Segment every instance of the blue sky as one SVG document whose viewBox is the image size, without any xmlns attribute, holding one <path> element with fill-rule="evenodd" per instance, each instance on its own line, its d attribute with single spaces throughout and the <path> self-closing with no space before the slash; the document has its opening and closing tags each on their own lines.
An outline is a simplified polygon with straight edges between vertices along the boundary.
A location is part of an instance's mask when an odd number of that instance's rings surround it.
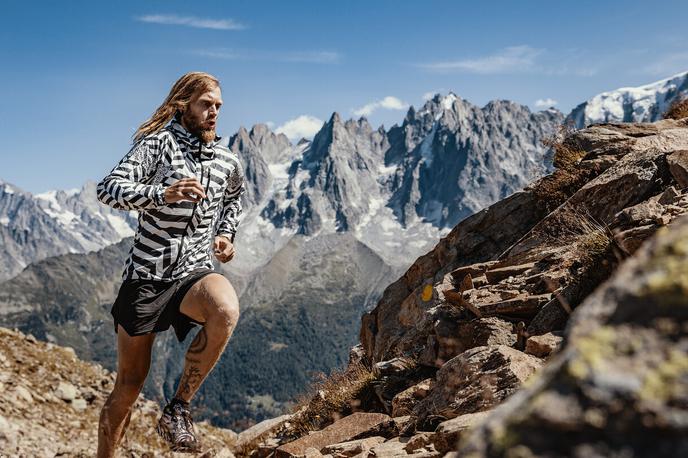
<svg viewBox="0 0 688 458">
<path fill-rule="evenodd" d="M 133 132 L 163 100 L 173 82 L 186 71 L 201 70 L 216 74 L 223 84 L 224 105 L 218 127 L 220 135 L 231 135 L 240 127 L 266 122 L 293 135 L 306 132 L 336 111 L 346 118 L 365 113 L 374 127 L 401 122 L 408 105 L 421 106 L 425 94 L 450 91 L 480 106 L 493 99 L 509 99 L 539 110 L 536 101 L 553 101 L 565 114 L 582 101 L 602 91 L 648 83 L 688 70 L 686 2 L 600 1 L 491 1 L 477 2 L 443 1 L 166 1 L 97 2 L 89 1 L 3 1 L 0 19 L 0 83 L 4 89 L 0 112 L 1 154 L 0 178 L 31 192 L 80 187 L 86 179 L 99 180 L 129 149 Z"/>
</svg>

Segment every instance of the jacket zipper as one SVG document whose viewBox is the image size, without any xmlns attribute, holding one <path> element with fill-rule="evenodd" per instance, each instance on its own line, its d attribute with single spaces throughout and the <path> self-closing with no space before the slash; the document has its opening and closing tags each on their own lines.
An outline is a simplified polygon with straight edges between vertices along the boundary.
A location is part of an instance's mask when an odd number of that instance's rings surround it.
<svg viewBox="0 0 688 458">
<path fill-rule="evenodd" d="M 171 276 L 173 275 L 174 271 L 177 267 L 179 261 L 183 252 L 185 238 L 190 224 L 192 224 L 194 218 L 196 214 L 196 210 L 199 202 L 194 202 L 190 219 L 185 228 L 183 232 L 178 253 L 176 258 L 173 264 L 169 267 Z M 199 162 L 201 179 L 200 180 L 202 187 L 203 185 L 203 179 L 204 175 L 203 170 L 203 162 L 201 158 L 201 154 L 202 144 L 199 144 L 199 159 L 198 157 Z M 210 172 L 208 169 L 208 175 L 204 189 L 207 199 L 208 195 L 210 176 Z"/>
</svg>

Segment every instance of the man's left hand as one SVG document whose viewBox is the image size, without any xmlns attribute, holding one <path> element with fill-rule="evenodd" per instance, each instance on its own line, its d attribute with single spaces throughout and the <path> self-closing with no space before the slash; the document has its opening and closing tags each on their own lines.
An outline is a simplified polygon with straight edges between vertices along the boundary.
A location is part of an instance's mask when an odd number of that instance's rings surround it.
<svg viewBox="0 0 688 458">
<path fill-rule="evenodd" d="M 235 253 L 235 249 L 232 243 L 228 237 L 224 236 L 216 236 L 214 240 L 214 255 L 221 263 L 225 263 L 229 261 L 233 258 Z"/>
</svg>

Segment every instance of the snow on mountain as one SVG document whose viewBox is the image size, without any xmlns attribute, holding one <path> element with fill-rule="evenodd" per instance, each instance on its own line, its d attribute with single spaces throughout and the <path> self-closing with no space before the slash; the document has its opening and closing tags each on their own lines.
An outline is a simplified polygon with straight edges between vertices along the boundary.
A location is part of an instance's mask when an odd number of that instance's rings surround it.
<svg viewBox="0 0 688 458">
<path fill-rule="evenodd" d="M 688 96 L 688 72 L 684 72 L 659 81 L 637 87 L 625 87 L 599 94 L 584 102 L 572 110 L 566 119 L 579 128 L 595 123 L 610 122 L 650 122 L 658 120 L 675 99 Z"/>
<path fill-rule="evenodd" d="M 136 215 L 113 210 L 98 203 L 95 192 L 95 183 L 87 182 L 82 189 L 55 190 L 33 195 L 5 182 L 0 181 L 0 238 L 2 242 L 0 249 L 0 255 L 5 261 L 0 267 L 0 280 L 9 278 L 31 263 L 50 256 L 66 253 L 80 253 L 100 249 L 133 234 L 136 223 Z"/>
<path fill-rule="evenodd" d="M 332 232 L 349 232 L 372 249 L 391 266 L 403 266 L 428 249 L 459 220 L 512 193 L 547 171 L 546 152 L 540 140 L 554 131 L 564 118 L 556 109 L 533 113 L 526 107 L 511 102 L 495 101 L 480 109 L 450 92 L 446 96 L 437 95 L 417 111 L 411 106 L 403 123 L 388 130 L 372 128 L 365 118 L 344 120 L 335 112 L 310 142 L 302 142 L 280 152 L 281 161 L 272 153 L 268 162 L 262 155 L 263 150 L 276 151 L 282 142 L 262 128 L 259 135 L 252 135 L 242 129 L 230 142 L 242 158 L 250 157 L 254 163 L 267 164 L 259 174 L 252 172 L 251 186 L 260 190 L 260 198 L 248 197 L 246 214 L 238 236 L 237 256 L 232 269 L 249 271 L 263 265 L 296 234 L 312 237 Z"/>
</svg>

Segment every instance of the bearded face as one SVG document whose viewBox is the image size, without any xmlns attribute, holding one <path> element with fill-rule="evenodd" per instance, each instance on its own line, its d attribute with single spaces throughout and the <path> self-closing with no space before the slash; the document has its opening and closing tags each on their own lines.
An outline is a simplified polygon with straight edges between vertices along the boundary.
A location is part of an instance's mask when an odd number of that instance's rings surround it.
<svg viewBox="0 0 688 458">
<path fill-rule="evenodd" d="M 221 93 L 219 86 L 215 86 L 214 88 L 200 93 L 191 102 L 183 113 L 181 121 L 185 128 L 191 133 L 199 138 L 204 143 L 210 143 L 216 138 L 216 123 L 219 110 L 222 104 Z"/>
<path fill-rule="evenodd" d="M 188 131 L 200 139 L 203 143 L 207 144 L 213 141 L 216 137 L 215 124 L 210 127 L 207 121 L 204 120 L 197 114 L 192 113 L 190 109 L 182 116 L 182 121 Z"/>
</svg>

